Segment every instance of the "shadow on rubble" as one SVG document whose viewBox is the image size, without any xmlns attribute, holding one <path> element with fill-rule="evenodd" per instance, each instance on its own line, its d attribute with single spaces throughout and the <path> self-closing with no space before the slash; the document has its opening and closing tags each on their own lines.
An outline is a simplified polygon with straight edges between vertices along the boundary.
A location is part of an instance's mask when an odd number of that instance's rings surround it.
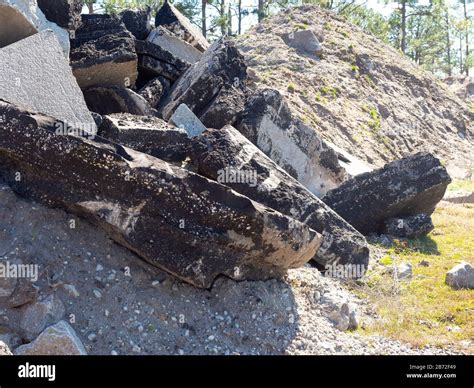
<svg viewBox="0 0 474 388">
<path fill-rule="evenodd" d="M 40 277 L 35 284 L 41 297 L 55 293 L 66 306 L 65 316 L 75 315 L 74 329 L 90 354 L 110 355 L 113 349 L 122 354 L 136 354 L 132 347 L 138 346 L 142 354 L 283 354 L 297 334 L 299 325 L 296 300 L 289 284 L 280 280 L 237 282 L 220 276 L 210 290 L 197 289 L 146 263 L 127 249 L 114 243 L 104 232 L 82 219 L 58 209 L 50 209 L 17 196 L 7 185 L 0 185 L 0 252 L 10 252 L 2 259 L 12 261 L 16 259 L 29 264 L 38 264 Z M 9 330 L 17 337 L 22 309 L 28 305 L 14 309 L 8 307 L 8 299 L 0 301 L 0 309 L 5 310 L 11 324 Z M 74 228 L 69 227 L 74 219 Z"/>
<path fill-rule="evenodd" d="M 423 236 L 419 238 L 407 240 L 408 248 L 415 251 L 428 255 L 440 255 L 440 252 L 438 248 L 437 244 L 428 234 L 427 236 Z"/>
</svg>

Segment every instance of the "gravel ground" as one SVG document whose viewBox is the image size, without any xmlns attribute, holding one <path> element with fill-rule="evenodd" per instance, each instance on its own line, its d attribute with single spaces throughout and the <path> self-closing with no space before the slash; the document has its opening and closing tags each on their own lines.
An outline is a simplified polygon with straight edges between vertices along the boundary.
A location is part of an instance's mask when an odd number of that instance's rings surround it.
<svg viewBox="0 0 474 388">
<path fill-rule="evenodd" d="M 454 353 L 454 350 L 433 348 L 413 349 L 409 345 L 379 337 L 365 337 L 346 329 L 358 321 L 360 326 L 374 317 L 369 306 L 354 296 L 335 280 L 322 277 L 317 270 L 309 266 L 290 271 L 285 278 L 263 282 L 237 282 L 224 278 L 218 279 L 211 290 L 200 290 L 179 281 L 145 263 L 128 250 L 112 242 L 103 232 L 86 222 L 59 210 L 53 210 L 17 197 L 8 187 L 0 184 L 0 260 L 20 260 L 24 263 L 39 265 L 40 277 L 36 284 L 39 288 L 39 299 L 54 293 L 65 303 L 66 317 L 77 332 L 89 354 L 439 354 Z M 6 307 L 6 298 L 0 298 L 0 333 L 13 349 L 24 341 L 18 331 L 19 323 L 26 306 L 12 309 Z"/>
</svg>

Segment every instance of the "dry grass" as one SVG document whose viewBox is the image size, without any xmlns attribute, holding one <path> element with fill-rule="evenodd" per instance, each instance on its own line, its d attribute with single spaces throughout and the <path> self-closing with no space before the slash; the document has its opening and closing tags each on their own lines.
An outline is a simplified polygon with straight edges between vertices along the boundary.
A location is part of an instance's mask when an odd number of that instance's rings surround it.
<svg viewBox="0 0 474 388">
<path fill-rule="evenodd" d="M 380 261 L 386 265 L 376 265 L 368 274 L 362 285 L 356 287 L 356 292 L 370 301 L 374 306 L 380 318 L 360 330 L 370 334 L 376 333 L 408 342 L 419 347 L 429 344 L 440 346 L 452 345 L 461 350 L 474 354 L 474 290 L 454 290 L 445 284 L 445 273 L 462 260 L 474 264 L 474 205 L 458 205 L 441 202 L 433 215 L 435 230 L 425 237 L 396 244 L 392 249 L 383 249 L 383 256 Z M 413 267 L 413 279 L 407 282 L 395 280 L 391 267 L 402 262 L 410 262 Z M 421 260 L 429 261 L 429 266 L 419 266 Z"/>
</svg>

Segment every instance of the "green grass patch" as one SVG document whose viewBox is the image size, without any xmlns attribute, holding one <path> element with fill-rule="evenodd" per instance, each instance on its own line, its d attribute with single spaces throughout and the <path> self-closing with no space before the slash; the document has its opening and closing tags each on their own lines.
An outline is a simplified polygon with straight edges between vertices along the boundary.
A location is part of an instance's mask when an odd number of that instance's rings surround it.
<svg viewBox="0 0 474 388">
<path fill-rule="evenodd" d="M 474 180 L 465 179 L 463 180 L 453 180 L 453 181 L 448 187 L 448 191 L 456 191 L 460 190 L 464 191 L 473 192 L 474 190 Z"/>
<path fill-rule="evenodd" d="M 385 250 L 385 255 L 378 261 L 388 265 L 391 259 L 394 265 L 404 262 L 412 263 L 413 270 L 413 278 L 407 282 L 395 280 L 388 267 L 376 266 L 369 272 L 361 285 L 354 286 L 356 293 L 366 298 L 374 305 L 380 318 L 359 331 L 369 334 L 379 334 L 421 347 L 428 344 L 439 346 L 453 345 L 459 349 L 469 351 L 467 345 L 461 345 L 460 340 L 472 340 L 474 336 L 474 290 L 455 290 L 445 284 L 445 274 L 461 260 L 474 264 L 474 205 L 465 205 L 440 203 L 433 215 L 434 229 L 429 235 L 422 238 L 395 243 L 394 247 Z M 427 261 L 429 266 L 418 265 L 422 260 Z"/>
</svg>

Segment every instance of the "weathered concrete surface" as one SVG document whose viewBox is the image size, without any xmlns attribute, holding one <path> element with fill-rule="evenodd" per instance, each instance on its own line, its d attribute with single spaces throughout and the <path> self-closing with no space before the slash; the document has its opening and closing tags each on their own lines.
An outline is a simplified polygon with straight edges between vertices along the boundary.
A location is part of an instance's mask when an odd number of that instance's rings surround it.
<svg viewBox="0 0 474 388">
<path fill-rule="evenodd" d="M 185 160 L 186 156 L 186 147 L 189 142 L 188 134 L 183 129 L 172 126 L 157 117 L 145 116 L 138 116 L 127 114 L 113 114 L 105 116 L 102 125 L 100 126 L 98 134 L 102 137 L 130 148 L 170 162 L 181 162 Z"/>
<path fill-rule="evenodd" d="M 206 128 L 198 118 L 194 114 L 185 104 L 181 104 L 176 110 L 173 115 L 169 120 L 170 124 L 174 125 L 185 130 L 185 131 L 189 137 L 194 137 L 199 135 L 204 132 Z"/>
<path fill-rule="evenodd" d="M 155 113 L 145 98 L 130 89 L 117 86 L 94 86 L 84 90 L 84 97 L 87 105 L 90 110 L 101 115 L 116 113 L 129 113 L 137 115 L 154 115 Z"/>
<path fill-rule="evenodd" d="M 82 25 L 76 30 L 74 39 L 71 39 L 71 66 L 81 88 L 98 85 L 112 85 L 130 87 L 134 86 L 137 76 L 137 57 L 135 49 L 135 40 L 132 34 L 126 29 L 124 24 L 115 16 L 95 14 L 87 15 L 82 14 Z"/>
<path fill-rule="evenodd" d="M 401 217 L 391 218 L 385 221 L 384 226 L 384 233 L 395 237 L 410 238 L 415 238 L 420 237 L 427 234 L 433 230 L 434 226 L 431 217 L 426 214 L 422 213 L 406 217 Z"/>
<path fill-rule="evenodd" d="M 369 251 L 364 237 L 320 200 L 278 166 L 261 151 L 233 127 L 226 126 L 220 130 L 208 129 L 199 136 L 192 139 L 189 143 L 189 151 L 190 165 L 200 174 L 215 180 L 252 199 L 302 222 L 322 234 L 323 242 L 314 259 L 323 270 L 327 265 L 338 264 L 357 264 L 367 268 L 369 257 Z"/>
<path fill-rule="evenodd" d="M 424 213 L 429 216 L 434 210 L 436 205 L 442 198 L 451 179 L 445 168 L 436 157 L 428 153 L 418 153 L 411 156 L 386 164 L 383 168 L 359 175 L 348 180 L 337 188 L 327 193 L 322 199 L 329 206 L 364 235 L 373 232 L 377 233 L 382 231 L 386 220 L 396 217 L 405 217 Z"/>
<path fill-rule="evenodd" d="M 169 52 L 182 61 L 187 63 L 192 64 L 196 63 L 201 58 L 202 54 L 201 52 L 191 45 L 175 36 L 163 27 L 159 26 L 151 32 L 146 40 L 156 45 Z"/>
<path fill-rule="evenodd" d="M 92 133 L 96 132 L 96 125 L 86 105 L 81 91 L 74 77 L 67 61 L 64 57 L 56 35 L 50 31 L 44 31 L 0 50 L 0 99 L 13 103 L 37 112 L 53 116 L 73 127 Z M 58 131 L 66 129 L 58 126 Z"/>
<path fill-rule="evenodd" d="M 151 26 L 151 10 L 148 6 L 144 9 L 127 9 L 120 12 L 119 17 L 124 24 L 128 31 L 132 33 L 136 39 L 143 40 L 147 39 L 148 36 L 152 29 Z"/>
<path fill-rule="evenodd" d="M 171 4 L 166 0 L 162 7 L 158 11 L 155 18 L 155 27 L 163 26 L 164 27 L 181 39 L 187 42 L 203 53 L 209 46 L 209 44 L 199 29 L 195 26 Z"/>
<path fill-rule="evenodd" d="M 160 76 L 151 80 L 138 90 L 138 94 L 147 100 L 152 108 L 157 108 L 162 98 L 166 96 L 170 89 L 170 82 L 166 77 Z"/>
<path fill-rule="evenodd" d="M 37 0 L 39 8 L 42 10 L 48 20 L 55 23 L 61 27 L 70 30 L 74 30 L 79 27 L 81 20 L 81 14 L 84 3 L 84 0 Z"/>
<path fill-rule="evenodd" d="M 11 44 L 28 37 L 38 32 L 46 30 L 52 30 L 57 36 L 63 51 L 63 55 L 68 57 L 70 48 L 69 35 L 67 31 L 54 23 L 50 22 L 39 8 L 37 4 L 36 0 L 0 0 L 0 48 Z"/>
<path fill-rule="evenodd" d="M 247 100 L 245 108 L 237 122 L 236 127 L 245 136 L 288 173 L 314 194 L 319 197 L 323 196 L 327 191 L 336 187 L 343 182 L 347 175 L 339 163 L 338 157 L 335 151 L 325 143 L 315 130 L 294 117 L 280 93 L 272 89 L 265 89 L 259 91 Z"/>
<path fill-rule="evenodd" d="M 74 330 L 66 321 L 62 320 L 56 324 L 48 327 L 31 343 L 18 347 L 14 352 L 15 355 L 31 356 L 34 355 L 88 355 L 82 343 Z"/>
<path fill-rule="evenodd" d="M 207 127 L 219 128 L 227 124 L 232 124 L 235 120 L 238 113 L 242 110 L 247 90 L 245 84 L 247 73 L 244 59 L 229 38 L 222 38 L 217 41 L 202 55 L 201 59 L 187 70 L 173 86 L 168 96 L 160 105 L 159 109 L 164 119 L 168 121 L 180 104 L 186 104 L 203 123 Z"/>
<path fill-rule="evenodd" d="M 59 207 L 86 217 L 104 229 L 113 240 L 125 246 L 150 263 L 196 286 L 206 288 L 210 287 L 217 276 L 223 275 L 236 279 L 268 279 L 284 273 L 286 269 L 301 266 L 314 256 L 320 244 L 320 235 L 302 223 L 238 194 L 227 187 L 153 157 L 103 140 L 99 143 L 81 137 L 56 135 L 54 129 L 55 119 L 43 115 L 33 114 L 6 103 L 0 103 L 0 115 L 4 115 L 5 123 L 0 128 L 0 154 L 5 180 L 20 194 L 51 206 Z M 21 172 L 21 181 L 14 180 L 17 172 Z"/>
<path fill-rule="evenodd" d="M 163 76 L 173 81 L 174 81 L 191 66 L 191 63 L 182 60 L 171 52 L 160 46 L 148 41 L 136 40 L 136 49 L 138 56 L 138 66 L 140 73 L 144 72 L 152 76 Z"/>
</svg>

